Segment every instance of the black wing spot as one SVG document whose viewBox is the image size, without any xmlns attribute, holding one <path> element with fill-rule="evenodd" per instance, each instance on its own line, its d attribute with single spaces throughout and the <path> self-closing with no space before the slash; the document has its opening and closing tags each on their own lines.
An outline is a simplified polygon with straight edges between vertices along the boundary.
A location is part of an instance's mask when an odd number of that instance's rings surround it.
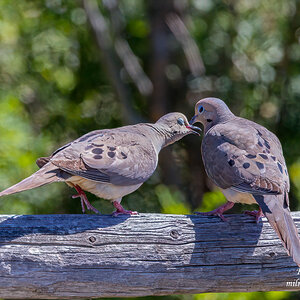
<svg viewBox="0 0 300 300">
<path fill-rule="evenodd" d="M 116 149 L 116 147 L 108 146 L 106 147 L 111 151 L 115 151 Z"/>
<path fill-rule="evenodd" d="M 246 157 L 252 159 L 256 158 L 256 155 L 251 154 L 247 154 Z"/>
<path fill-rule="evenodd" d="M 263 147 L 263 145 L 262 144 L 259 140 L 257 144 L 261 147 Z"/>
<path fill-rule="evenodd" d="M 258 135 L 261 136 L 262 136 L 262 134 L 258 129 L 257 131 Z"/>
<path fill-rule="evenodd" d="M 110 151 L 110 152 L 107 153 L 107 155 L 111 158 L 113 158 L 115 156 L 115 152 Z"/>
<path fill-rule="evenodd" d="M 96 155 L 92 157 L 95 159 L 102 159 L 102 156 L 100 155 Z"/>
<path fill-rule="evenodd" d="M 276 161 L 276 157 L 272 155 L 271 158 L 275 161 Z"/>
<path fill-rule="evenodd" d="M 281 173 L 283 174 L 283 170 L 282 165 L 278 162 L 277 161 L 277 165 Z"/>
<path fill-rule="evenodd" d="M 230 159 L 228 162 L 229 165 L 232 166 L 235 164 L 234 160 Z"/>
<path fill-rule="evenodd" d="M 268 156 L 264 154 L 260 154 L 258 155 L 264 159 L 264 160 L 268 160 Z"/>
<path fill-rule="evenodd" d="M 288 175 L 287 169 L 284 169 L 286 175 Z"/>
<path fill-rule="evenodd" d="M 265 139 L 264 142 L 265 146 L 269 149 L 271 148 L 269 142 L 268 143 Z"/>
<path fill-rule="evenodd" d="M 121 152 L 122 158 L 125 159 L 127 158 L 127 155 L 123 152 Z"/>
<path fill-rule="evenodd" d="M 247 162 L 243 164 L 243 168 L 247 169 L 248 168 L 250 167 L 250 163 L 247 163 Z"/>
<path fill-rule="evenodd" d="M 259 162 L 256 162 L 257 167 L 261 170 L 264 169 L 264 164 Z"/>
<path fill-rule="evenodd" d="M 207 122 L 212 122 L 212 119 L 207 119 Z"/>
<path fill-rule="evenodd" d="M 97 154 L 102 154 L 103 153 L 103 149 L 99 148 L 94 148 L 92 151 L 92 153 Z"/>
<path fill-rule="evenodd" d="M 91 134 L 87 134 L 86 136 L 79 138 L 78 142 L 83 142 L 87 140 L 91 137 L 97 135 L 94 133 L 89 133 Z"/>
<path fill-rule="evenodd" d="M 288 202 L 288 197 L 287 193 L 285 193 L 284 200 L 284 207 L 285 209 L 289 207 Z"/>
</svg>

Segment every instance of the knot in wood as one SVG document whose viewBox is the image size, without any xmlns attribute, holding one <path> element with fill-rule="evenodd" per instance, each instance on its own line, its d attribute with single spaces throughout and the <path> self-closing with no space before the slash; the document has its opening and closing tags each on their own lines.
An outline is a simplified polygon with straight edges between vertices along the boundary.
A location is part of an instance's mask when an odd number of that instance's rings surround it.
<svg viewBox="0 0 300 300">
<path fill-rule="evenodd" d="M 170 231 L 170 235 L 172 238 L 177 239 L 180 235 L 178 231 L 174 229 Z"/>
<path fill-rule="evenodd" d="M 270 257 L 274 257 L 275 255 L 275 253 L 274 252 L 270 252 L 269 255 Z"/>
<path fill-rule="evenodd" d="M 90 236 L 89 239 L 90 242 L 93 243 L 97 240 L 96 239 L 94 236 Z"/>
</svg>

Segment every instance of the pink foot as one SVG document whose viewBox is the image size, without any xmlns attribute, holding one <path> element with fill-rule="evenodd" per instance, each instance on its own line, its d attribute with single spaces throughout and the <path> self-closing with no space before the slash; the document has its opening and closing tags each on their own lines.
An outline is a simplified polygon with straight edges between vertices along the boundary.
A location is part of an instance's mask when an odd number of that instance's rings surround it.
<svg viewBox="0 0 300 300">
<path fill-rule="evenodd" d="M 82 212 L 85 213 L 85 205 L 87 209 L 92 211 L 98 214 L 100 214 L 100 213 L 97 209 L 92 206 L 88 200 L 86 195 L 82 189 L 77 185 L 74 185 L 74 187 L 78 193 L 77 195 L 73 195 L 72 198 L 76 198 L 80 197 L 81 200 Z"/>
<path fill-rule="evenodd" d="M 125 210 L 122 206 L 118 201 L 113 201 L 113 204 L 116 209 L 117 210 L 113 212 L 112 215 L 113 216 L 115 217 L 121 214 L 138 215 L 138 212 L 135 211 Z"/>
<path fill-rule="evenodd" d="M 257 210 L 251 211 L 244 211 L 244 214 L 251 215 L 249 216 L 254 216 L 257 224 L 259 223 L 261 219 L 264 215 L 260 207 L 258 211 Z"/>
<path fill-rule="evenodd" d="M 217 216 L 222 219 L 225 223 L 227 220 L 223 215 L 224 212 L 230 209 L 234 206 L 234 203 L 228 201 L 223 205 L 212 211 L 208 212 L 195 212 L 195 214 L 205 216 Z"/>
</svg>

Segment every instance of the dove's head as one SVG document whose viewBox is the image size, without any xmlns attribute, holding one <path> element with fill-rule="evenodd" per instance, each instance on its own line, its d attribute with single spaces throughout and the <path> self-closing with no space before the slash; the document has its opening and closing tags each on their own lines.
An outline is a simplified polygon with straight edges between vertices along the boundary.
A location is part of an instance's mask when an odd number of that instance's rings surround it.
<svg viewBox="0 0 300 300">
<path fill-rule="evenodd" d="M 195 124 L 193 123 L 199 122 L 203 124 L 205 132 L 206 132 L 213 126 L 219 123 L 225 122 L 235 117 L 226 104 L 221 100 L 217 98 L 204 98 L 196 103 L 195 108 L 195 116 L 191 119 L 190 124 Z"/>
<path fill-rule="evenodd" d="M 185 115 L 181 113 L 175 112 L 174 113 L 170 113 L 165 115 L 162 117 L 154 124 L 155 128 L 163 134 L 165 139 L 163 146 L 164 147 L 175 142 L 179 140 L 183 137 L 189 134 L 195 134 L 200 135 L 199 132 L 201 129 L 197 127 L 190 124 L 189 123 Z"/>
</svg>

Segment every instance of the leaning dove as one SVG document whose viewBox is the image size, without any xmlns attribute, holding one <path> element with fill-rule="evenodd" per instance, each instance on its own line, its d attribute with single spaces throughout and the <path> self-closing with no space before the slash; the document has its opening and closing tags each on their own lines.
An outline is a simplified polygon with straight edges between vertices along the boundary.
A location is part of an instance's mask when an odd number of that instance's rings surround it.
<svg viewBox="0 0 300 300">
<path fill-rule="evenodd" d="M 180 113 L 170 113 L 160 118 L 156 123 L 144 123 L 112 129 L 95 130 L 63 146 L 54 152 L 51 156 L 39 158 L 36 164 L 41 168 L 29 177 L 1 192 L 0 196 L 8 195 L 38 187 L 49 183 L 62 181 L 75 188 L 78 194 L 72 198 L 80 197 L 83 212 L 85 212 L 85 206 L 90 210 L 99 213 L 89 202 L 84 191 L 90 192 L 101 198 L 110 200 L 116 209 L 113 215 L 124 214 L 136 214 L 136 212 L 125 210 L 121 204 L 122 197 L 138 189 L 153 173 L 157 166 L 159 153 L 161 149 L 179 140 L 186 135 L 197 132 L 198 128 L 189 124 L 185 116 Z"/>
<path fill-rule="evenodd" d="M 254 122 L 234 115 L 222 100 L 215 98 L 206 98 L 197 102 L 195 109 L 195 115 L 189 123 L 202 122 L 205 135 L 202 142 L 202 157 L 207 174 L 222 191 L 228 202 L 220 207 L 208 213 L 197 213 L 204 215 L 216 215 L 224 220 L 223 212 L 233 207 L 234 203 L 259 204 L 259 211 L 248 212 L 248 214 L 255 216 L 257 221 L 264 214 L 284 245 L 288 253 L 300 267 L 300 242 L 297 229 L 290 214 L 288 193 L 290 186 L 288 173 L 280 142 L 276 136 L 264 127 Z"/>
</svg>

